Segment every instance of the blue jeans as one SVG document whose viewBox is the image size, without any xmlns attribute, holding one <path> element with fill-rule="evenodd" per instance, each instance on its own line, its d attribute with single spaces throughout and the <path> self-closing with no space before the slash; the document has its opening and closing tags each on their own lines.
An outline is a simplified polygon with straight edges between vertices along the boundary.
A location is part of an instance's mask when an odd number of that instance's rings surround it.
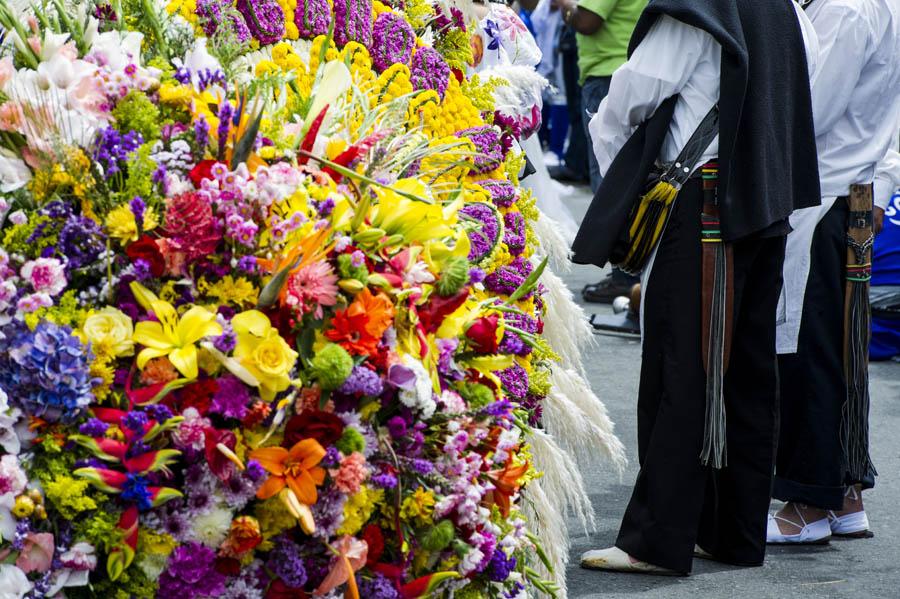
<svg viewBox="0 0 900 599">
<path fill-rule="evenodd" d="M 581 105 L 583 128 L 588 141 L 588 156 L 590 175 L 590 181 L 592 192 L 596 193 L 602 180 L 597 160 L 594 154 L 588 126 L 592 117 L 597 111 L 601 102 L 608 94 L 611 81 L 611 76 L 603 77 L 588 77 L 582 87 L 582 107 Z"/>
</svg>

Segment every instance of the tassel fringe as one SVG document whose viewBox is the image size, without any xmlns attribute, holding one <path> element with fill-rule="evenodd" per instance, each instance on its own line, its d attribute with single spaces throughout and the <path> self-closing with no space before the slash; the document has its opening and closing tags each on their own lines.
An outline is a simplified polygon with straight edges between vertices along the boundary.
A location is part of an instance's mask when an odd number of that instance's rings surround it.
<svg viewBox="0 0 900 599">
<path fill-rule="evenodd" d="M 725 369 L 724 358 L 725 351 L 726 269 L 725 248 L 720 240 L 715 246 L 715 255 L 713 293 L 710 318 L 709 341 L 709 350 L 706 381 L 706 404 L 704 436 L 701 462 L 716 469 L 721 469 L 727 465 L 726 425 L 726 416 L 724 398 L 724 373 Z"/>
</svg>

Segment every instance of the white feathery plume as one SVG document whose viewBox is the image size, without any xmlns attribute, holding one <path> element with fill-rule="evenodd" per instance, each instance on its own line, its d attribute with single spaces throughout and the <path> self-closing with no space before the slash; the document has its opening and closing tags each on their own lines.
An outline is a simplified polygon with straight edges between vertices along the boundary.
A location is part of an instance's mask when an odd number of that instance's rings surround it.
<svg viewBox="0 0 900 599">
<path fill-rule="evenodd" d="M 584 375 L 584 369 L 582 357 L 584 350 L 591 347 L 595 342 L 587 316 L 582 308 L 574 302 L 572 293 L 563 281 L 548 268 L 543 274 L 541 281 L 547 290 L 544 299 L 547 308 L 544 318 L 544 337 L 553 349 L 562 359 L 562 367 L 573 369 Z"/>
<path fill-rule="evenodd" d="M 624 446 L 614 432 L 614 426 L 603 403 L 596 397 L 587 381 L 573 369 L 557 368 L 550 374 L 551 390 L 544 403 L 543 412 L 543 423 L 548 433 L 558 439 L 563 447 L 576 454 L 583 463 L 595 463 L 599 454 L 608 459 L 619 473 L 623 471 L 627 461 Z"/>
<path fill-rule="evenodd" d="M 558 221 L 541 211 L 539 219 L 531 223 L 536 236 L 540 241 L 540 248 L 550 259 L 553 271 L 565 273 L 570 272 L 572 264 L 570 260 L 571 252 L 570 248 L 571 242 L 563 235 L 564 227 Z"/>
<path fill-rule="evenodd" d="M 557 599 L 567 599 L 566 569 L 569 559 L 569 538 L 565 514 L 559 507 L 558 497 L 549 495 L 541 488 L 541 479 L 530 482 L 524 493 L 523 512 L 527 519 L 532 533 L 540 539 L 541 546 L 554 570 L 550 573 L 542 562 L 536 558 L 529 565 L 537 571 L 542 579 L 555 582 L 558 586 Z"/>
</svg>

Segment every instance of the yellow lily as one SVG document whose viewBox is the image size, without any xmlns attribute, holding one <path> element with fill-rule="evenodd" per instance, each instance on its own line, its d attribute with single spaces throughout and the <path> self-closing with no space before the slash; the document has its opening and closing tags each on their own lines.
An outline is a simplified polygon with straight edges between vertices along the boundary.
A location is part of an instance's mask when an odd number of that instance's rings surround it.
<svg viewBox="0 0 900 599">
<path fill-rule="evenodd" d="M 371 219 L 372 226 L 384 230 L 387 236 L 400 234 L 409 242 L 421 242 L 451 236 L 454 232 L 451 226 L 455 222 L 456 210 L 446 212 L 440 204 L 430 204 L 410 199 L 393 190 L 397 190 L 420 197 L 429 198 L 429 191 L 421 181 L 414 179 L 401 179 L 390 188 L 374 188 L 379 199 Z"/>
<path fill-rule="evenodd" d="M 137 299 L 145 308 L 154 313 L 159 322 L 147 321 L 137 323 L 132 340 L 146 347 L 137 356 L 137 367 L 143 369 L 147 362 L 154 358 L 166 356 L 177 370 L 188 379 L 195 379 L 198 374 L 198 353 L 195 344 L 204 337 L 223 334 L 222 326 L 215 320 L 215 314 L 204 308 L 197 306 L 192 307 L 179 319 L 175 308 L 170 304 L 157 298 L 154 294 L 136 282 L 132 282 L 131 287 Z"/>
<path fill-rule="evenodd" d="M 278 393 L 287 389 L 291 385 L 290 373 L 300 355 L 290 347 L 271 324 L 267 316 L 256 310 L 249 310 L 236 315 L 232 320 L 232 325 L 237 337 L 237 343 L 234 352 L 234 357 L 239 363 L 258 383 L 261 397 L 266 401 L 270 401 Z"/>
</svg>

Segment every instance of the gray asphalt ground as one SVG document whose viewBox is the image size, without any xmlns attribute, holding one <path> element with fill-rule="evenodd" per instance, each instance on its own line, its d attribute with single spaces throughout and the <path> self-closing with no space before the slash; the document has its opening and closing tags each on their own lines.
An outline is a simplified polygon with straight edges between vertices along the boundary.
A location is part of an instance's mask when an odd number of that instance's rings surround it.
<svg viewBox="0 0 900 599">
<path fill-rule="evenodd" d="M 603 464 L 584 470 L 585 481 L 597 514 L 597 531 L 588 537 L 575 523 L 571 525 L 572 542 L 568 584 L 569 598 L 635 599 L 640 598 L 731 598 L 776 599 L 800 597 L 833 598 L 900 598 L 900 427 L 900 363 L 874 363 L 871 368 L 871 427 L 873 459 L 881 475 L 875 488 L 864 496 L 875 537 L 867 540 L 833 541 L 827 546 L 800 548 L 770 548 L 764 567 L 745 569 L 695 559 L 693 575 L 683 578 L 657 577 L 589 571 L 578 568 L 579 556 L 588 549 L 608 547 L 613 544 L 637 472 L 636 403 L 640 357 L 639 342 L 621 337 L 596 336 L 597 345 L 585 358 L 593 389 L 606 404 L 617 427 L 617 432 L 627 448 L 630 464 L 621 479 Z M 594 268 L 577 266 L 565 279 L 579 300 L 582 285 L 598 281 L 604 273 Z M 581 218 L 590 200 L 589 190 L 575 187 L 564 199 L 577 218 Z M 589 312 L 610 311 L 608 306 L 584 305 Z"/>
</svg>

